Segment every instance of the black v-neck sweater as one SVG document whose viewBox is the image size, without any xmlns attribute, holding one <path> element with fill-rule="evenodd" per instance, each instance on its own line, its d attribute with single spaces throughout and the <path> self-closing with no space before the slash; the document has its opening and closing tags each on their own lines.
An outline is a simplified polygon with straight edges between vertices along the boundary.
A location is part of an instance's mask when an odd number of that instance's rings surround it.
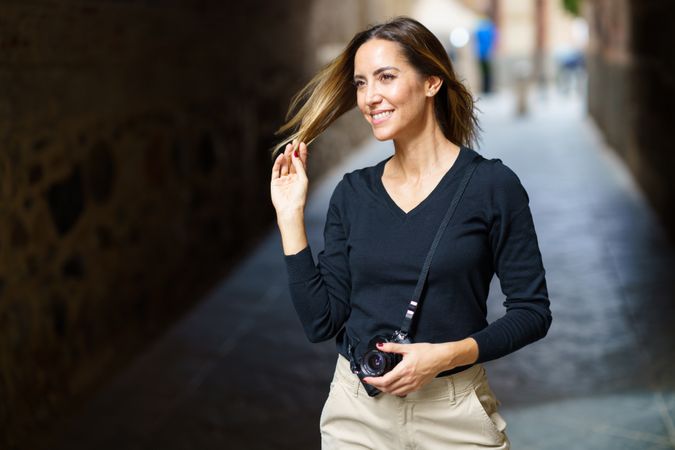
<svg viewBox="0 0 675 450">
<path fill-rule="evenodd" d="M 431 193 L 411 211 L 405 213 L 389 196 L 381 180 L 385 164 L 392 156 L 375 165 L 347 173 L 335 188 L 330 200 L 324 232 L 325 248 L 319 253 L 316 266 L 309 246 L 296 254 L 285 256 L 291 297 L 306 334 L 312 343 L 336 338 L 338 352 L 349 359 L 348 342 L 355 346 L 357 358 L 362 355 L 370 339 L 376 335 L 389 335 L 400 327 L 428 251 L 468 163 L 474 158 L 482 158 L 436 250 L 411 335 L 413 342 L 443 343 L 472 336 L 479 345 L 479 363 L 501 357 L 545 336 L 551 322 L 551 316 L 544 269 L 529 205 L 528 195 L 515 173 L 498 159 L 487 160 L 470 148 L 461 147 L 459 156 Z M 489 324 L 486 319 L 489 284 L 495 272 L 500 280 L 506 314 Z M 464 367 L 440 374 L 454 373 Z"/>
</svg>

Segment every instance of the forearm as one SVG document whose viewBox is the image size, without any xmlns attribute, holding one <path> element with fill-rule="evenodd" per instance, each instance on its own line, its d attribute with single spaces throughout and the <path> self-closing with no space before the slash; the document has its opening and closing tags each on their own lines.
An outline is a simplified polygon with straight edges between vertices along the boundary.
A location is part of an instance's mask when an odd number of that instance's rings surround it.
<svg viewBox="0 0 675 450">
<path fill-rule="evenodd" d="M 308 242 L 306 232 L 304 220 L 304 214 L 302 210 L 282 214 L 277 216 L 277 222 L 281 236 L 284 255 L 292 255 L 296 254 L 308 246 Z"/>
<path fill-rule="evenodd" d="M 531 302 L 527 307 L 523 305 L 519 308 L 513 308 L 504 316 L 493 322 L 485 328 L 471 335 L 479 344 L 480 349 L 479 362 L 485 362 L 502 357 L 542 338 L 546 335 L 551 322 L 550 311 L 547 306 L 548 300 L 535 303 Z"/>
<path fill-rule="evenodd" d="M 290 294 L 297 313 L 307 336 L 311 342 L 320 342 L 334 337 L 342 327 L 349 313 L 349 290 L 348 269 L 342 260 L 342 253 L 333 253 L 330 239 L 328 245 L 328 251 L 324 250 L 319 253 L 322 271 L 314 261 L 311 250 L 304 235 L 297 238 L 301 241 L 298 245 L 292 244 L 284 249 L 286 253 L 291 252 L 284 256 L 288 273 Z M 280 227 L 288 238 L 302 228 L 301 224 L 290 225 L 284 222 Z M 285 232 L 291 230 L 290 234 Z"/>
<path fill-rule="evenodd" d="M 477 360 L 479 355 L 479 349 L 477 341 L 470 337 L 459 341 L 438 344 L 439 354 L 439 361 L 438 373 L 462 366 L 474 364 Z"/>
<path fill-rule="evenodd" d="M 306 235 L 304 219 L 304 204 L 283 209 L 277 209 L 277 221 L 281 233 L 284 256 L 288 272 L 289 288 L 294 305 L 308 337 L 313 342 L 319 342 L 333 337 L 339 332 L 350 312 L 349 302 L 351 285 L 349 264 L 343 223 L 337 205 L 340 201 L 340 182 L 331 196 L 324 231 L 324 249 L 319 252 L 315 263 Z"/>
</svg>

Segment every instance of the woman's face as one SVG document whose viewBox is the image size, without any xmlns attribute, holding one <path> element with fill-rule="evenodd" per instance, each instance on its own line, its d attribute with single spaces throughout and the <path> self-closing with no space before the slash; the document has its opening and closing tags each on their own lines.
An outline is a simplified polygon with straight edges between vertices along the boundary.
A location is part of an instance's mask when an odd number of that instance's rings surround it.
<svg viewBox="0 0 675 450">
<path fill-rule="evenodd" d="M 432 80 L 426 80 L 407 62 L 398 43 L 379 39 L 372 39 L 363 44 L 356 52 L 354 63 L 354 83 L 356 87 L 358 107 L 367 121 L 371 124 L 375 137 L 380 141 L 414 136 L 423 129 L 425 124 L 427 101 L 431 99 L 429 95 Z M 429 105 L 433 109 L 433 101 Z"/>
</svg>

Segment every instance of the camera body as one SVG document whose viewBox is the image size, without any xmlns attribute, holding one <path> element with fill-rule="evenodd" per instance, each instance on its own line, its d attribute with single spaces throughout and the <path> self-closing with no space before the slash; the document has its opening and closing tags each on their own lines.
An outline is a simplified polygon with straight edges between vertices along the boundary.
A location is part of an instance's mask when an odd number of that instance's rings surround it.
<svg viewBox="0 0 675 450">
<path fill-rule="evenodd" d="M 405 333 L 398 330 L 389 337 L 381 335 L 375 336 L 369 342 L 363 356 L 352 368 L 353 372 L 357 375 L 369 396 L 373 397 L 377 395 L 382 391 L 362 381 L 364 377 L 379 377 L 391 371 L 402 359 L 401 354 L 384 352 L 377 348 L 378 343 L 410 344 L 411 342 Z"/>
</svg>

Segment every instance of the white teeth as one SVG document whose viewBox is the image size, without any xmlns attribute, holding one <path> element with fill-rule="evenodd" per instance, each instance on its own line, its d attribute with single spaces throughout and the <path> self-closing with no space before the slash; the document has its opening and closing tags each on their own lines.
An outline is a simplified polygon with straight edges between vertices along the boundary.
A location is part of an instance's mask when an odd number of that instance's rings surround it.
<svg viewBox="0 0 675 450">
<path fill-rule="evenodd" d="M 380 119 L 390 116 L 393 112 L 394 111 L 387 111 L 379 113 L 372 115 L 373 119 L 377 120 Z"/>
</svg>

